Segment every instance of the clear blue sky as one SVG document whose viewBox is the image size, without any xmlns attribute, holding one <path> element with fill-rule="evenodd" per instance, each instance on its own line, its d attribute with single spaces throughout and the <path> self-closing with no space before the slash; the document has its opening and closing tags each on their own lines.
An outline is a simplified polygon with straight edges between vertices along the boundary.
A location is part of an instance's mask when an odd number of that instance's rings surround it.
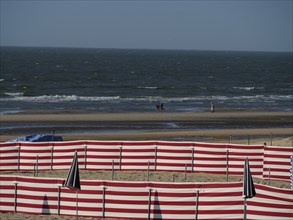
<svg viewBox="0 0 293 220">
<path fill-rule="evenodd" d="M 70 1 L 40 0 L 36 1 L 22 0 L 1 0 L 1 46 L 38 46 L 61 47 L 126 48 L 207 50 L 234 50 L 257 51 L 292 51 L 292 0 L 245 0 L 228 1 L 220 0 L 210 1 L 98 1 Z"/>
</svg>

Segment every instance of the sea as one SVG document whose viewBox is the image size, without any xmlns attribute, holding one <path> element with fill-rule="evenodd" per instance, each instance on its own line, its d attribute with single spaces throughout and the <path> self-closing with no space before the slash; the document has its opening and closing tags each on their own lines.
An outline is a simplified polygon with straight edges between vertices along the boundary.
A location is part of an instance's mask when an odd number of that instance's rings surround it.
<svg viewBox="0 0 293 220">
<path fill-rule="evenodd" d="M 157 111 L 156 104 L 163 103 L 166 112 L 198 112 L 209 111 L 211 101 L 215 106 L 215 111 L 230 109 L 243 110 L 292 111 L 293 96 L 292 59 L 292 52 L 257 52 L 221 51 L 169 50 L 117 49 L 63 48 L 19 47 L 1 47 L 0 106 L 0 114 L 7 114 L 32 111 L 62 111 L 99 112 L 148 112 Z"/>
</svg>

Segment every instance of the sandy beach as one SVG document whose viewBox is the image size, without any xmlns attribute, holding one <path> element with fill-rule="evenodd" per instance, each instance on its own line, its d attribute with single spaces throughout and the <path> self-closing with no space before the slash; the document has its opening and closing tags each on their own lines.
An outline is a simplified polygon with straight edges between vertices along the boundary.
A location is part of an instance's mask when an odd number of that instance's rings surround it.
<svg viewBox="0 0 293 220">
<path fill-rule="evenodd" d="M 147 112 L 145 113 L 87 113 L 61 112 L 38 112 L 22 114 L 1 115 L 1 142 L 22 136 L 37 133 L 44 133 L 51 134 L 53 130 L 65 140 L 166 140 L 189 140 L 214 142 L 218 141 L 223 142 L 229 142 L 232 135 L 232 141 L 248 142 L 248 138 L 250 138 L 250 143 L 255 143 L 251 140 L 257 138 L 261 142 L 270 142 L 272 136 L 274 141 L 278 141 L 280 137 L 291 137 L 293 133 L 292 124 L 292 112 L 264 112 L 242 111 L 230 111 L 225 111 L 213 113 L 208 112 L 190 113 Z M 288 139 L 285 145 L 292 144 Z"/>
<path fill-rule="evenodd" d="M 179 113 L 171 112 L 151 112 L 137 113 L 133 112 L 121 113 L 81 113 L 69 112 L 39 111 L 16 114 L 1 115 L 1 122 L 33 122 L 37 121 L 41 122 L 66 121 L 78 122 L 83 121 L 93 121 L 97 122 L 102 121 L 168 121 L 185 121 L 208 122 L 228 120 L 229 121 L 240 122 L 244 120 L 244 119 L 255 123 L 267 121 L 267 123 L 271 123 L 282 122 L 286 123 L 286 119 L 292 119 L 292 112 L 279 112 L 251 111 L 229 110 L 222 110 L 214 113 L 206 112 L 183 112 Z"/>
<path fill-rule="evenodd" d="M 2 129 L 1 142 L 14 138 L 28 134 L 36 127 L 43 133 L 47 131 L 49 133 L 54 130 L 63 137 L 64 141 L 77 140 L 168 140 L 184 141 L 219 142 L 245 144 L 261 144 L 265 143 L 277 146 L 292 146 L 292 136 L 293 132 L 292 123 L 292 112 L 263 112 L 226 110 L 226 111 L 212 113 L 208 112 L 182 113 L 155 112 L 135 113 L 131 112 L 127 113 L 78 113 L 70 112 L 66 113 L 62 112 L 37 112 L 22 114 L 1 115 L 1 123 L 6 129 Z M 146 172 L 136 172 L 117 172 L 115 180 L 145 181 L 146 176 Z M 81 178 L 88 179 L 100 179 L 111 180 L 111 172 L 105 171 L 98 172 L 88 171 L 81 171 Z M 190 174 L 189 181 L 226 181 L 226 177 L 214 175 L 200 174 Z M 172 181 L 173 173 L 167 172 L 153 173 L 152 181 Z M 68 171 L 54 171 L 41 173 L 40 176 L 46 177 L 66 177 Z M 182 180 L 183 173 L 174 173 L 178 182 L 184 181 Z M 161 126 L 161 123 L 166 124 L 173 123 L 179 126 L 167 127 Z M 290 185 L 281 182 L 274 185 L 281 187 L 287 187 Z M 239 177 L 231 177 L 228 181 L 240 181 Z M 100 128 L 95 130 L 88 130 L 87 127 L 96 128 Z M 71 129 L 77 131 L 71 133 L 66 130 Z M 263 180 L 256 180 L 260 183 L 264 183 Z M 33 175 L 30 173 L 25 173 L 22 175 Z M 101 128 L 107 131 L 101 131 Z"/>
<path fill-rule="evenodd" d="M 143 113 L 102 113 L 96 114 L 76 113 L 38 112 L 22 114 L 1 115 L 1 143 L 14 138 L 30 134 L 39 130 L 40 133 L 49 133 L 54 129 L 57 135 L 61 135 L 65 141 L 74 140 L 176 140 L 180 141 L 188 140 L 212 142 L 227 142 L 246 144 L 261 144 L 265 143 L 280 146 L 292 146 L 292 112 L 273 112 L 223 111 L 214 113 L 207 112 L 197 113 L 171 113 L 165 112 L 161 113 L 157 112 Z M 151 172 L 150 181 L 171 182 L 175 179 L 175 182 L 184 182 L 184 173 L 160 172 Z M 226 182 L 226 176 L 196 173 L 187 175 L 187 182 Z M 125 171 L 123 172 L 115 172 L 114 180 L 129 181 L 146 181 L 147 173 L 139 171 Z M 74 217 L 48 216 L 40 216 L 5 213 L 1 213 L 1 219 L 72 219 Z M 81 179 L 96 179 L 111 180 L 111 171 L 86 171 L 82 170 L 80 173 Z M 51 177 L 66 178 L 67 171 L 47 171 L 38 173 L 40 177 Z M 271 181 L 270 185 L 282 188 L 289 188 L 291 184 L 277 181 Z M 234 182 L 242 181 L 242 177 L 229 176 L 229 181 Z M 4 174 L 33 176 L 32 172 L 22 173 L 6 173 Z M 268 181 L 255 179 L 255 183 L 268 184 Z M 172 124 L 170 127 L 164 126 Z M 75 132 L 68 132 L 72 130 Z"/>
</svg>

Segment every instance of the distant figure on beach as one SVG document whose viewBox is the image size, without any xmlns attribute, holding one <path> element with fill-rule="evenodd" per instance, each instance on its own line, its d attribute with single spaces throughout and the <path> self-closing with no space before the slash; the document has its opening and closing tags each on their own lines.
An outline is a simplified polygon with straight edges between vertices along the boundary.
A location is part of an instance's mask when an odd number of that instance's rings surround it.
<svg viewBox="0 0 293 220">
<path fill-rule="evenodd" d="M 165 111 L 164 106 L 164 104 L 163 103 L 159 103 L 157 104 L 156 105 L 157 111 Z"/>
<path fill-rule="evenodd" d="M 163 102 L 162 104 L 161 102 L 160 109 L 161 111 L 165 111 L 164 106 Z"/>
<path fill-rule="evenodd" d="M 160 103 L 159 103 L 157 104 L 156 105 L 157 111 L 160 111 Z"/>
<path fill-rule="evenodd" d="M 215 112 L 215 106 L 213 102 L 211 102 L 210 110 L 212 113 Z"/>
</svg>

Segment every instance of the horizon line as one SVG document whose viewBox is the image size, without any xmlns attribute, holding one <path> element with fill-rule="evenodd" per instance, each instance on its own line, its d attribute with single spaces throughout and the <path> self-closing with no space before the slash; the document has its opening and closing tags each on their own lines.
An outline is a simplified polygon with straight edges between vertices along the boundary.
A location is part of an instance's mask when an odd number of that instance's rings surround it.
<svg viewBox="0 0 293 220">
<path fill-rule="evenodd" d="M 92 49 L 119 50 L 157 50 L 176 51 L 202 51 L 229 52 L 259 52 L 278 53 L 293 53 L 293 49 L 292 51 L 282 50 L 250 50 L 230 49 L 185 49 L 167 48 L 169 49 L 163 48 L 134 48 L 114 47 L 93 47 L 73 46 L 39 46 L 19 45 L 0 45 L 0 47 L 13 47 L 32 48 L 50 48 L 77 49 Z"/>
</svg>

